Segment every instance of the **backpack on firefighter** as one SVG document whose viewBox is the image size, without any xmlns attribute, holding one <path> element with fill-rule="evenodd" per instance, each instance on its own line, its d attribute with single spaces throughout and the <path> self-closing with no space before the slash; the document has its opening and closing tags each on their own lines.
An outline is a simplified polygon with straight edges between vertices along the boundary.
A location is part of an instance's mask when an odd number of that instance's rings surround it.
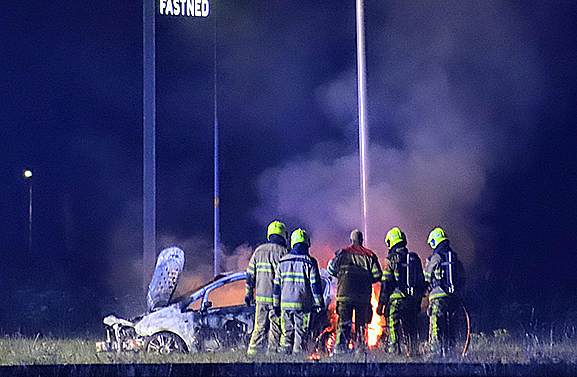
<svg viewBox="0 0 577 377">
<path fill-rule="evenodd" d="M 425 281 L 420 258 L 415 252 L 409 252 L 402 257 L 398 267 L 399 278 L 398 283 L 398 287 L 406 296 L 422 297 L 426 291 L 427 285 Z"/>
<path fill-rule="evenodd" d="M 420 257 L 415 253 L 406 251 L 408 252 L 405 254 L 401 254 L 398 263 L 398 268 L 396 272 L 397 287 L 404 295 L 421 297 L 424 295 L 427 286 L 424 277 Z M 396 247 L 405 247 L 407 242 L 406 235 L 398 227 L 394 227 L 388 231 L 385 237 L 385 243 L 390 250 L 392 250 Z"/>
<path fill-rule="evenodd" d="M 429 233 L 428 242 L 430 246 L 440 258 L 440 271 L 437 272 L 435 277 L 438 281 L 437 283 L 442 288 L 445 293 L 450 294 L 460 293 L 465 283 L 465 275 L 464 268 L 457 255 L 451 248 L 449 245 L 449 241 L 443 229 L 438 227 Z"/>
<path fill-rule="evenodd" d="M 450 249 L 445 253 L 439 253 L 442 259 L 441 266 L 441 276 L 440 283 L 441 287 L 446 293 L 451 294 L 460 293 L 465 283 L 465 277 L 464 268 L 456 253 Z"/>
</svg>

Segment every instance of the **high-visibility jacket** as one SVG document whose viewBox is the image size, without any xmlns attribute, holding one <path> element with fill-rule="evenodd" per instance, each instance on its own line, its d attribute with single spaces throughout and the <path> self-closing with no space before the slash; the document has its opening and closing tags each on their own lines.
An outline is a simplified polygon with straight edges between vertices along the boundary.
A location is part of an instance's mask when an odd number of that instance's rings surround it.
<svg viewBox="0 0 577 377">
<path fill-rule="evenodd" d="M 286 255 L 279 261 L 275 275 L 273 299 L 274 306 L 279 306 L 281 310 L 297 310 L 310 311 L 315 307 L 323 307 L 322 284 L 316 259 L 312 257 L 308 254 L 308 246 L 305 253 L 298 246 L 305 243 L 300 243 L 295 245 L 292 251 Z"/>
<path fill-rule="evenodd" d="M 399 245 L 392 248 L 387 258 L 389 263 L 384 269 L 381 284 L 381 292 L 379 301 L 384 304 L 389 300 L 401 299 L 406 297 L 407 281 L 401 281 L 402 278 L 406 279 L 407 259 L 409 252 L 406 246 Z M 412 253 L 413 258 L 416 258 L 414 268 L 409 273 L 416 275 L 411 277 L 411 283 L 414 284 L 413 288 L 414 292 L 413 296 L 420 300 L 426 289 L 421 262 L 417 254 Z"/>
<path fill-rule="evenodd" d="M 427 258 L 425 271 L 424 272 L 425 279 L 429 284 L 430 293 L 429 296 L 429 300 L 442 297 L 445 297 L 449 294 L 443 290 L 440 283 L 442 276 L 442 272 L 441 267 L 442 259 L 439 254 L 434 253 Z"/>
<path fill-rule="evenodd" d="M 252 296 L 254 291 L 254 298 L 257 303 L 272 305 L 273 297 L 273 286 L 276 269 L 281 258 L 288 253 L 287 248 L 279 244 L 271 242 L 258 246 L 252 256 L 247 269 L 246 286 L 246 295 Z"/>
<path fill-rule="evenodd" d="M 336 300 L 343 302 L 349 301 L 364 302 L 370 302 L 372 291 L 372 284 L 380 281 L 382 275 L 382 271 L 377 257 L 371 250 L 359 245 L 352 245 L 335 252 L 335 257 L 328 263 L 327 270 L 329 274 L 337 278 L 337 295 Z"/>
<path fill-rule="evenodd" d="M 427 258 L 424 274 L 425 281 L 429 283 L 430 294 L 429 299 L 431 300 L 439 298 L 452 296 L 443 285 L 444 279 L 444 270 L 443 265 L 447 264 L 447 253 L 451 250 L 453 261 L 453 282 L 457 291 L 454 293 L 459 293 L 465 283 L 465 279 L 463 266 L 457 257 L 457 254 L 450 248 L 448 239 L 438 245 L 431 256 Z"/>
</svg>

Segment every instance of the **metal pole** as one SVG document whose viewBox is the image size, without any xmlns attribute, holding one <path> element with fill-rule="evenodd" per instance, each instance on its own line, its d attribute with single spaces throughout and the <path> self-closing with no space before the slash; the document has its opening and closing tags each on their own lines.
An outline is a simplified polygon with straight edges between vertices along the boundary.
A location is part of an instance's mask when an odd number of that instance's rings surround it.
<svg viewBox="0 0 577 377">
<path fill-rule="evenodd" d="M 367 197 L 368 171 L 366 150 L 368 142 L 366 119 L 366 80 L 364 31 L 364 5 L 363 0 L 356 0 L 356 20 L 357 62 L 358 107 L 359 125 L 359 140 L 360 168 L 362 208 L 362 224 L 365 242 L 368 240 L 367 224 L 368 212 Z"/>
<path fill-rule="evenodd" d="M 154 0 L 143 0 L 143 287 L 146 293 L 147 286 L 154 267 L 156 251 L 156 168 L 155 134 L 156 120 L 155 64 L 155 13 L 156 9 Z"/>
<path fill-rule="evenodd" d="M 33 219 L 32 214 L 33 208 L 32 197 L 33 199 L 32 192 L 32 182 L 29 178 L 29 255 L 31 255 L 32 247 L 32 223 Z"/>
<path fill-rule="evenodd" d="M 217 54 L 216 44 L 217 40 L 216 35 L 216 18 L 215 16 L 214 27 L 214 276 L 218 275 L 220 272 L 220 260 L 219 256 L 220 250 L 219 211 L 219 141 L 218 128 L 217 105 L 217 65 L 216 52 Z"/>
<path fill-rule="evenodd" d="M 32 247 L 32 226 L 33 216 L 32 218 L 33 210 L 33 195 L 32 180 L 33 174 L 31 170 L 26 169 L 23 173 L 24 179 L 28 181 L 29 189 L 28 217 L 29 223 L 28 236 L 28 243 L 29 255 L 31 255 Z"/>
</svg>

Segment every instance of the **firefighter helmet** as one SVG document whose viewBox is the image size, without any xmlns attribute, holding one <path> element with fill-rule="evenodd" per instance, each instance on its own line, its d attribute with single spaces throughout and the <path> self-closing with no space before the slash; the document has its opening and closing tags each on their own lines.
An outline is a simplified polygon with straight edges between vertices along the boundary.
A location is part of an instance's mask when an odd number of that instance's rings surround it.
<svg viewBox="0 0 577 377">
<path fill-rule="evenodd" d="M 384 240 L 388 248 L 390 249 L 401 242 L 405 241 L 406 243 L 406 237 L 404 233 L 397 227 L 394 227 L 388 231 Z"/>
<path fill-rule="evenodd" d="M 434 249 L 443 241 L 447 240 L 447 237 L 443 229 L 439 227 L 437 227 L 431 231 L 428 237 L 428 243 L 432 249 Z"/>
<path fill-rule="evenodd" d="M 291 236 L 291 248 L 294 248 L 294 245 L 298 243 L 303 242 L 307 244 L 310 248 L 310 238 L 307 232 L 300 228 L 293 231 L 293 232 Z"/>
<path fill-rule="evenodd" d="M 275 220 L 269 224 L 267 232 L 267 240 L 270 240 L 270 236 L 273 234 L 277 234 L 282 236 L 285 240 L 288 238 L 288 235 L 285 224 L 279 221 Z"/>
</svg>

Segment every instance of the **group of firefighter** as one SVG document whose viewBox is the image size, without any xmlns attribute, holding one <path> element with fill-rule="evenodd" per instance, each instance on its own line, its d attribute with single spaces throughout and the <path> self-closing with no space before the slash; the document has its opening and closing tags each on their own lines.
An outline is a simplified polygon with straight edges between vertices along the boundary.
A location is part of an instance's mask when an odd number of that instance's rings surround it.
<svg viewBox="0 0 577 377">
<path fill-rule="evenodd" d="M 427 241 L 433 252 L 426 260 L 426 266 L 423 270 L 419 256 L 407 249 L 407 237 L 398 227 L 392 227 L 385 236 L 385 243 L 389 250 L 386 267 L 382 270 L 377 257 L 371 250 L 363 246 L 363 233 L 356 229 L 350 233 L 351 244 L 336 251 L 326 268 L 328 273 L 337 279 L 336 305 L 337 323 L 333 354 L 367 350 L 366 332 L 373 315 L 371 303 L 372 285 L 381 282 L 380 295 L 376 312 L 385 317 L 388 330 L 386 352 L 412 355 L 418 353 L 417 335 L 418 329 L 417 323 L 423 297 L 428 293 L 429 336 L 424 348 L 433 354 L 443 354 L 454 346 L 455 340 L 454 317 L 461 304 L 460 295 L 464 281 L 463 266 L 452 249 L 444 230 L 438 227 L 431 231 Z M 247 272 L 245 301 L 248 306 L 255 305 L 255 322 L 247 352 L 250 356 L 262 351 L 268 354 L 278 353 L 297 354 L 306 352 L 310 335 L 311 321 L 324 310 L 323 287 L 317 260 L 308 253 L 311 244 L 309 234 L 300 228 L 293 231 L 289 239 L 286 225 L 276 220 L 268 225 L 267 242 L 257 247 L 250 260 Z"/>
</svg>

